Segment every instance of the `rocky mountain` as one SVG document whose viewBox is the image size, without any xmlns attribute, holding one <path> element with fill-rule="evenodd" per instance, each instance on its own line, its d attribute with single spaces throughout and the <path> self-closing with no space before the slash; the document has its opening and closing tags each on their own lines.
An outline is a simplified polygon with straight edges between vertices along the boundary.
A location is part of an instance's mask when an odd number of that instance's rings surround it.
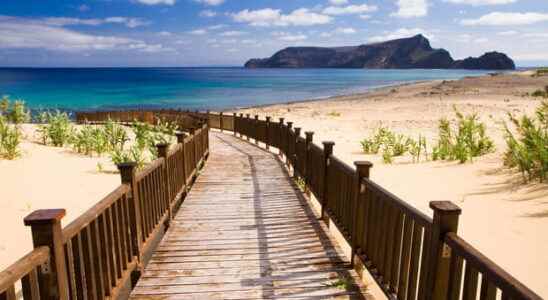
<svg viewBox="0 0 548 300">
<path fill-rule="evenodd" d="M 251 59 L 245 64 L 245 68 L 364 68 L 387 69 L 408 69 L 412 68 L 433 69 L 482 69 L 495 70 L 516 69 L 513 60 L 503 53 L 489 52 L 478 58 L 469 58 L 462 60 L 454 60 L 446 49 L 433 49 L 428 39 L 419 34 L 413 37 L 394 40 L 378 43 L 349 47 L 336 47 L 332 48 L 318 47 L 289 47 L 278 52 L 269 58 L 261 59 Z"/>
</svg>

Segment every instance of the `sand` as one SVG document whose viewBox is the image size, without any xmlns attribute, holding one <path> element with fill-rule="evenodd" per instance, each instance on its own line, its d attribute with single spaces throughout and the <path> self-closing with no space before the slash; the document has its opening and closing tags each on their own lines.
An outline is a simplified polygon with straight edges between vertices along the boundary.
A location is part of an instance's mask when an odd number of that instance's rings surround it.
<svg viewBox="0 0 548 300">
<path fill-rule="evenodd" d="M 32 242 L 30 228 L 24 226 L 23 218 L 35 209 L 65 208 L 68 214 L 62 221 L 64 226 L 87 210 L 108 194 L 120 184 L 120 174 L 115 174 L 116 168 L 110 161 L 108 157 L 89 157 L 75 153 L 69 149 L 51 147 L 40 145 L 33 125 L 23 125 L 25 139 L 21 146 L 22 154 L 20 158 L 12 161 L 0 160 L 0 227 L 3 231 L 0 235 L 0 270 L 5 268 L 32 249 Z M 102 163 L 104 172 L 98 172 L 97 163 Z"/>
<path fill-rule="evenodd" d="M 336 142 L 335 154 L 348 163 L 359 160 L 371 160 L 375 165 L 371 175 L 373 179 L 422 211 L 431 215 L 428 203 L 433 200 L 451 200 L 463 209 L 458 233 L 503 267 L 544 297 L 548 297 L 548 285 L 543 272 L 548 268 L 548 185 L 536 183 L 524 184 L 520 174 L 502 167 L 501 156 L 505 148 L 500 121 L 506 119 L 506 113 L 532 113 L 540 101 L 524 95 L 548 84 L 548 77 L 533 78 L 525 75 L 503 75 L 443 82 L 436 81 L 382 89 L 370 93 L 332 98 L 320 101 L 313 101 L 246 109 L 240 112 L 286 118 L 295 122 L 295 126 L 315 132 L 314 141 L 332 140 Z M 25 138 L 22 157 L 14 161 L 0 160 L 0 225 L 3 229 L 0 239 L 0 270 L 32 249 L 30 230 L 23 225 L 23 218 L 33 210 L 43 208 L 66 208 L 67 216 L 62 220 L 65 225 L 91 207 L 120 183 L 119 175 L 114 173 L 115 168 L 107 157 L 89 157 L 77 154 L 69 149 L 39 145 L 32 125 L 25 125 Z M 417 137 L 419 133 L 427 136 L 430 147 L 437 134 L 437 120 L 442 117 L 454 119 L 453 104 L 466 113 L 477 112 L 487 125 L 488 134 L 495 139 L 497 151 L 466 164 L 447 162 L 424 162 L 413 164 L 409 157 L 398 158 L 393 165 L 383 164 L 380 156 L 362 155 L 359 142 L 381 124 L 401 133 Z M 102 164 L 105 172 L 98 172 L 97 162 Z"/>
<path fill-rule="evenodd" d="M 436 81 L 381 89 L 370 93 L 332 98 L 320 101 L 313 101 L 245 109 L 237 112 L 271 116 L 277 119 L 282 116 L 304 131 L 315 131 L 314 139 L 317 143 L 328 140 L 335 141 L 334 151 L 337 156 L 352 165 L 354 161 L 367 160 L 374 162 L 371 178 L 422 211 L 431 215 L 428 203 L 434 200 L 451 200 L 464 210 L 460 219 L 459 234 L 506 270 L 544 297 L 548 297 L 548 282 L 544 275 L 548 265 L 548 185 L 537 183 L 524 184 L 521 174 L 503 167 L 502 158 L 505 148 L 501 121 L 508 120 L 507 113 L 522 114 L 532 114 L 541 101 L 525 95 L 548 84 L 548 77 L 533 78 L 524 73 L 476 78 L 467 78 L 456 81 Z M 410 157 L 397 158 L 392 165 L 384 164 L 380 155 L 364 155 L 361 150 L 360 141 L 380 125 L 386 126 L 394 131 L 415 137 L 421 134 L 427 137 L 429 146 L 433 145 L 437 135 L 438 119 L 444 117 L 455 120 L 453 105 L 465 113 L 477 113 L 487 126 L 487 133 L 494 139 L 497 149 L 494 153 L 475 159 L 473 163 L 460 164 L 453 162 L 430 162 L 413 163 Z"/>
</svg>

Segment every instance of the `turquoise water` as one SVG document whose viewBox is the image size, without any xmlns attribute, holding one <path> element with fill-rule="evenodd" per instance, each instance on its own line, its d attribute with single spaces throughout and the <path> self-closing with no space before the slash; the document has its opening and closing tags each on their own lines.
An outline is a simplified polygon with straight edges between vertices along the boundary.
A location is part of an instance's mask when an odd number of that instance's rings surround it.
<svg viewBox="0 0 548 300">
<path fill-rule="evenodd" d="M 366 91 L 378 87 L 409 82 L 436 79 L 454 79 L 485 74 L 487 71 L 445 70 L 386 70 L 344 69 L 260 69 L 226 68 L 78 68 L 60 69 L 0 68 L 0 94 L 22 99 L 33 109 L 95 110 L 100 109 L 147 108 L 215 109 L 226 109 L 319 98 Z"/>
</svg>

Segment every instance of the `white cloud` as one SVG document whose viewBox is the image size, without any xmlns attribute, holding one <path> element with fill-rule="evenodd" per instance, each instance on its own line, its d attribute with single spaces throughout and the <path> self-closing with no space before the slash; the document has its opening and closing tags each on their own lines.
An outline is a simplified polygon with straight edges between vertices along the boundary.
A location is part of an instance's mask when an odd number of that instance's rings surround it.
<svg viewBox="0 0 548 300">
<path fill-rule="evenodd" d="M 214 17 L 218 14 L 214 11 L 210 10 L 204 10 L 199 13 L 199 16 L 204 17 Z"/>
<path fill-rule="evenodd" d="M 213 6 L 217 6 L 224 3 L 226 1 L 224 0 L 194 0 L 197 2 L 201 3 L 205 5 Z"/>
<path fill-rule="evenodd" d="M 337 6 L 332 6 L 328 7 L 323 10 L 323 13 L 329 15 L 341 15 L 360 14 L 372 12 L 377 11 L 378 7 L 373 5 L 361 4 L 363 5 L 352 5 L 343 7 Z"/>
<path fill-rule="evenodd" d="M 428 4 L 427 0 L 398 0 L 397 4 L 398 6 L 398 11 L 390 15 L 392 16 L 402 18 L 422 17 L 428 15 Z"/>
<path fill-rule="evenodd" d="M 291 42 L 302 41 L 307 39 L 307 36 L 303 34 L 298 34 L 294 35 L 284 35 L 279 37 L 279 40 L 284 41 Z"/>
<path fill-rule="evenodd" d="M 219 35 L 227 37 L 240 36 L 247 34 L 247 32 L 239 31 L 227 31 L 222 33 Z"/>
<path fill-rule="evenodd" d="M 149 5 L 174 5 L 176 1 L 177 0 L 135 0 L 138 2 L 142 4 Z"/>
<path fill-rule="evenodd" d="M 307 26 L 330 23 L 333 19 L 329 16 L 312 12 L 305 8 L 298 9 L 286 15 L 282 14 L 280 10 L 268 8 L 257 10 L 249 10 L 247 9 L 231 15 L 234 21 L 242 23 L 247 23 L 253 26 Z"/>
<path fill-rule="evenodd" d="M 208 29 L 212 30 L 216 30 L 221 29 L 227 27 L 227 25 L 221 24 L 217 24 L 219 25 L 214 25 L 207 27 Z"/>
<path fill-rule="evenodd" d="M 457 4 L 463 4 L 477 6 L 488 5 L 492 5 L 509 4 L 517 2 L 519 0 L 444 0 L 444 2 L 447 2 Z"/>
<path fill-rule="evenodd" d="M 528 25 L 544 21 L 548 21 L 548 14 L 544 13 L 536 13 L 532 12 L 526 13 L 515 13 L 497 12 L 493 12 L 476 19 L 463 19 L 460 23 L 467 26 L 479 25 L 496 26 L 507 26 Z"/>
<path fill-rule="evenodd" d="M 162 31 L 158 33 L 158 35 L 163 36 L 170 36 L 173 34 L 170 32 L 166 31 Z"/>
<path fill-rule="evenodd" d="M 329 0 L 329 3 L 333 5 L 343 5 L 348 3 L 348 0 Z"/>
<path fill-rule="evenodd" d="M 489 41 L 487 38 L 476 38 L 478 39 L 474 39 L 473 42 L 476 43 L 485 43 Z"/>
<path fill-rule="evenodd" d="M 97 26 L 110 23 L 118 24 L 122 24 L 130 28 L 133 28 L 150 24 L 150 22 L 142 20 L 137 18 L 119 17 L 110 17 L 103 19 L 81 19 L 77 18 L 55 17 L 40 19 L 31 21 L 33 22 L 53 26 L 69 26 L 78 25 Z"/>
<path fill-rule="evenodd" d="M 372 17 L 369 15 L 360 15 L 359 18 L 363 20 L 368 20 Z"/>
<path fill-rule="evenodd" d="M 497 35 L 502 36 L 510 36 L 517 35 L 518 33 L 517 31 L 511 30 L 509 31 L 505 31 L 497 33 Z"/>
<path fill-rule="evenodd" d="M 207 34 L 207 30 L 203 29 L 197 29 L 195 30 L 194 30 L 187 32 L 193 35 L 203 35 Z"/>
<path fill-rule="evenodd" d="M 418 34 L 422 34 L 426 37 L 430 39 L 434 36 L 428 33 L 424 30 L 420 28 L 401 28 L 393 32 L 387 32 L 383 35 L 374 36 L 368 39 L 369 42 L 380 42 L 397 39 L 404 38 L 406 38 L 414 36 Z"/>
<path fill-rule="evenodd" d="M 152 52 L 173 51 L 173 49 L 164 47 L 160 44 L 149 44 L 143 41 L 124 37 L 95 35 L 83 33 L 38 22 L 34 20 L 5 16 L 0 16 L 0 48 L 21 49 L 23 48 L 73 52 L 78 51 L 103 50 L 137 50 L 145 52 Z"/>
<path fill-rule="evenodd" d="M 345 34 L 355 34 L 357 32 L 354 28 L 350 27 L 344 28 L 340 27 L 335 30 L 336 33 Z"/>
</svg>

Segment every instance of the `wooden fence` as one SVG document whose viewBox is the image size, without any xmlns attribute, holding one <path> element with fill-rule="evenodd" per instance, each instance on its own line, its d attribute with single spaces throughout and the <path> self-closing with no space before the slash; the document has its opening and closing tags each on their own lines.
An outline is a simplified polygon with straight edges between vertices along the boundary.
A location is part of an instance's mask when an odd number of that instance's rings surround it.
<svg viewBox="0 0 548 300">
<path fill-rule="evenodd" d="M 66 210 L 60 209 L 35 211 L 25 218 L 25 225 L 30 226 L 35 249 L 0 274 L 0 299 L 16 299 L 16 284 L 21 281 L 22 295 L 24 299 L 109 299 L 125 298 L 140 275 L 140 271 L 146 263 L 149 255 L 167 228 L 174 213 L 178 208 L 209 153 L 209 127 L 205 124 L 191 131 L 191 135 L 177 134 L 178 144 L 169 149 L 168 145 L 158 145 L 159 158 L 141 170 L 137 170 L 134 162 L 117 165 L 120 171 L 122 184 L 102 200 L 62 229 L 61 222 Z"/>
<path fill-rule="evenodd" d="M 431 202 L 430 206 L 433 210 L 433 217 L 427 216 L 369 179 L 372 164 L 368 162 L 356 162 L 353 168 L 333 155 L 334 142 L 323 142 L 321 147 L 313 142 L 313 132 L 307 132 L 301 137 L 301 128 L 293 128 L 293 124 L 281 118 L 277 123 L 269 117 L 261 121 L 258 116 L 235 114 L 230 115 L 205 113 L 201 117 L 208 120 L 209 127 L 224 130 L 231 130 L 242 138 L 264 143 L 266 148 L 273 147 L 277 148 L 294 175 L 304 180 L 306 193 L 313 195 L 321 203 L 322 219 L 329 218 L 334 222 L 352 249 L 352 261 L 356 268 L 367 268 L 387 295 L 394 299 L 409 300 L 422 299 L 482 299 L 542 299 L 540 297 L 499 267 L 457 235 L 460 208 L 450 202 Z"/>
</svg>

